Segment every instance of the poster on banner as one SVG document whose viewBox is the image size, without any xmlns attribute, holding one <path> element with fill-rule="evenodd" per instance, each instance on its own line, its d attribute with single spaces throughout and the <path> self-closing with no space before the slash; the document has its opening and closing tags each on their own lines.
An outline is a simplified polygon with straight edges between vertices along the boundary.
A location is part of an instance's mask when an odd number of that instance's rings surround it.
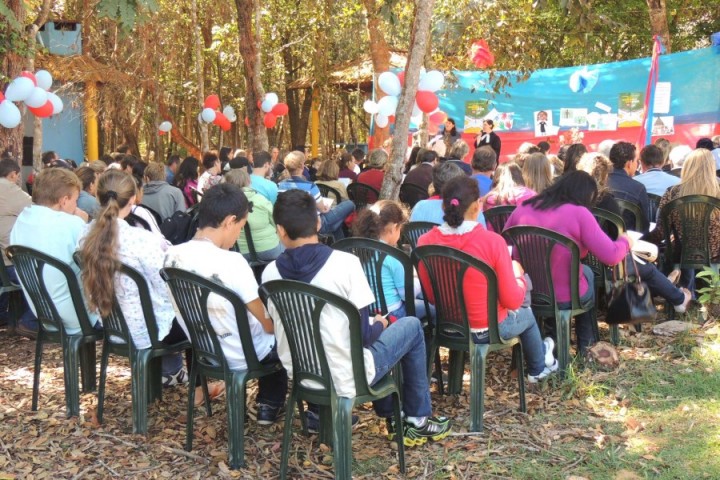
<svg viewBox="0 0 720 480">
<path fill-rule="evenodd" d="M 494 124 L 494 131 L 508 131 L 512 129 L 513 125 L 514 116 L 514 112 L 498 112 L 496 109 L 492 109 L 485 117 L 486 120 L 492 120 Z"/>
<path fill-rule="evenodd" d="M 641 126 L 642 122 L 644 106 L 644 93 L 640 92 L 626 92 L 619 94 L 618 119 L 618 128 L 635 127 Z"/>
<path fill-rule="evenodd" d="M 652 123 L 652 136 L 657 136 L 674 135 L 674 116 L 663 116 L 655 117 L 654 115 Z"/>
<path fill-rule="evenodd" d="M 588 131 L 613 131 L 617 130 L 617 126 L 618 118 L 617 114 L 610 113 L 602 114 L 596 112 L 588 113 L 587 119 L 588 121 Z"/>
<path fill-rule="evenodd" d="M 473 134 L 481 134 L 483 121 L 488 113 L 489 104 L 489 100 L 474 100 L 465 102 L 464 133 Z"/>
<path fill-rule="evenodd" d="M 657 82 L 655 90 L 654 105 L 653 112 L 657 114 L 666 114 L 670 112 L 671 98 L 671 82 Z"/>
<path fill-rule="evenodd" d="M 535 111 L 533 115 L 534 115 L 535 123 L 534 129 L 535 133 L 535 137 L 545 137 L 553 135 L 557 133 L 557 128 L 554 127 L 552 113 L 552 109 L 547 109 L 545 110 Z"/>
<path fill-rule="evenodd" d="M 588 113 L 587 109 L 583 108 L 560 108 L 560 114 L 559 125 L 565 127 L 583 127 L 587 125 L 587 117 Z"/>
</svg>

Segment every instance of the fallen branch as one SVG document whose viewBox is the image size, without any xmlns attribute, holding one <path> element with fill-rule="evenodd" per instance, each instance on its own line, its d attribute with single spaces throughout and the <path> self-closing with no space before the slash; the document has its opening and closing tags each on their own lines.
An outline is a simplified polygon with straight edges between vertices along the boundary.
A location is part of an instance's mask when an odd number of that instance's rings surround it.
<svg viewBox="0 0 720 480">
<path fill-rule="evenodd" d="M 99 432 L 95 432 L 95 435 L 115 440 L 127 446 L 134 448 L 141 448 L 136 444 L 134 444 L 118 437 L 110 434 L 101 433 Z"/>
<path fill-rule="evenodd" d="M 77 474 L 73 477 L 72 476 L 72 480 L 78 480 L 82 478 L 84 478 L 85 474 L 87 473 L 95 467 L 95 466 L 96 465 L 92 464 Z"/>
<path fill-rule="evenodd" d="M 116 477 L 120 477 L 120 475 L 114 470 L 104 462 L 102 460 L 98 460 L 99 463 L 103 466 L 109 471 Z"/>
<path fill-rule="evenodd" d="M 172 453 L 183 456 L 201 462 L 205 464 L 210 464 L 210 460 L 200 456 L 184 450 L 163 446 L 161 446 L 161 449 L 166 451 Z"/>
</svg>

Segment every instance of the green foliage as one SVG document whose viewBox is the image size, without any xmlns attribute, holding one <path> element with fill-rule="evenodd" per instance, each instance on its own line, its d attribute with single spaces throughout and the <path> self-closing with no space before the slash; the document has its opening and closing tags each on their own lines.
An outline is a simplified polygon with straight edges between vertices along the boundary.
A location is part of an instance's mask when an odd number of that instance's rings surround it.
<svg viewBox="0 0 720 480">
<path fill-rule="evenodd" d="M 710 266 L 705 266 L 701 272 L 697 273 L 696 278 L 700 280 L 704 280 L 705 286 L 696 290 L 700 295 L 698 299 L 699 302 L 704 305 L 709 304 L 720 304 L 720 271 Z"/>
<path fill-rule="evenodd" d="M 154 13 L 158 11 L 158 4 L 156 0 L 100 0 L 97 6 L 97 10 L 100 17 L 105 17 L 113 19 L 126 31 L 132 30 L 136 24 L 143 23 L 149 19 L 149 14 Z"/>
<path fill-rule="evenodd" d="M 28 46 L 26 38 L 24 34 L 23 25 L 18 20 L 15 14 L 5 2 L 0 2 L 0 61 L 7 55 L 11 53 L 21 56 L 26 55 Z M 0 83 L 9 80 L 0 75 Z"/>
</svg>

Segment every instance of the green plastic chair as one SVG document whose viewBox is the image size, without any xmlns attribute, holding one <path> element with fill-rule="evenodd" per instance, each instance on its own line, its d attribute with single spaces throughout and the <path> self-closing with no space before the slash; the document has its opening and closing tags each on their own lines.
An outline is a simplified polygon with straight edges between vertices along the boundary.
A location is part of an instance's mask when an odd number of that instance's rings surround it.
<svg viewBox="0 0 720 480">
<path fill-rule="evenodd" d="M 677 198 L 664 205 L 660 213 L 660 220 L 662 224 L 666 248 L 665 254 L 666 270 L 669 271 L 675 268 L 700 269 L 704 266 L 710 266 L 713 262 L 712 253 L 710 249 L 710 222 L 713 215 L 720 215 L 720 199 L 703 195 L 692 195 Z"/>
<path fill-rule="evenodd" d="M 161 276 L 168 283 L 177 307 L 190 335 L 193 352 L 189 383 L 189 392 L 185 450 L 192 451 L 195 388 L 197 377 L 202 376 L 205 399 L 205 405 L 208 416 L 212 415 L 205 378 L 209 377 L 224 380 L 226 387 L 227 402 L 229 466 L 232 470 L 245 466 L 244 457 L 244 426 L 246 406 L 246 386 L 248 381 L 274 373 L 282 368 L 280 362 L 262 364 L 258 358 L 253 343 L 245 304 L 235 292 L 218 283 L 191 272 L 175 268 L 166 268 L 161 271 Z M 208 299 L 211 294 L 221 297 L 229 302 L 234 309 L 241 343 L 248 368 L 244 370 L 234 370 L 229 367 L 215 330 L 209 317 L 208 306 Z"/>
<path fill-rule="evenodd" d="M 162 399 L 162 382 L 161 359 L 163 355 L 190 350 L 191 346 L 189 342 L 185 341 L 175 344 L 166 344 L 158 339 L 158 330 L 148 283 L 139 271 L 121 262 L 119 274 L 129 277 L 136 285 L 151 344 L 149 348 L 140 349 L 136 347 L 129 330 L 123 313 L 115 297 L 111 312 L 101 320 L 105 331 L 101 359 L 100 384 L 98 390 L 98 401 L 97 414 L 98 422 L 102 423 L 103 419 L 108 360 L 110 354 L 118 355 L 129 359 L 131 375 L 132 411 L 133 433 L 148 433 L 148 404 Z M 82 267 L 81 255 L 77 251 L 74 255 L 75 262 Z"/>
<path fill-rule="evenodd" d="M 408 205 L 411 209 L 420 201 L 429 198 L 428 189 L 412 183 L 404 183 L 400 185 L 399 194 L 399 200 L 403 203 Z"/>
<path fill-rule="evenodd" d="M 404 225 L 402 229 L 400 244 L 403 245 L 409 245 L 411 250 L 416 248 L 419 237 L 431 230 L 434 227 L 439 225 L 432 222 L 418 221 L 413 222 L 409 222 Z"/>
<path fill-rule="evenodd" d="M 648 198 L 649 202 L 648 207 L 647 218 L 649 222 L 657 222 L 658 218 L 658 214 L 659 204 L 662 197 L 654 194 L 648 193 Z"/>
<path fill-rule="evenodd" d="M 483 214 L 489 231 L 492 231 L 499 234 L 503 231 L 508 218 L 517 207 L 514 205 L 499 205 L 501 206 L 496 206 L 484 211 Z"/>
<path fill-rule="evenodd" d="M 354 182 L 347 186 L 347 192 L 349 197 L 354 203 L 356 207 L 356 211 L 359 211 L 368 205 L 372 205 L 379 199 L 380 195 L 379 191 L 369 185 L 357 182 Z"/>
<path fill-rule="evenodd" d="M 619 206 L 626 225 L 635 225 L 633 230 L 639 232 L 646 232 L 649 226 L 646 213 L 641 210 L 640 206 L 633 202 L 619 198 L 615 198 Z"/>
<path fill-rule="evenodd" d="M 420 246 L 412 252 L 412 259 L 418 270 L 424 269 L 429 278 L 436 309 L 436 321 L 428 356 L 429 366 L 439 346 L 458 352 L 469 352 L 470 360 L 470 408 L 471 412 L 470 431 L 479 432 L 483 430 L 484 394 L 487 358 L 489 353 L 510 348 L 513 352 L 513 357 L 518 373 L 520 411 L 526 412 L 523 352 L 518 337 L 507 340 L 501 339 L 498 328 L 497 307 L 498 287 L 496 274 L 490 266 L 473 256 L 454 248 L 436 245 Z M 476 271 L 484 276 L 487 282 L 488 309 L 487 313 L 490 343 L 486 344 L 477 344 L 472 341 L 462 287 L 466 273 L 471 270 Z M 461 391 L 464 362 L 459 360 L 459 368 L 451 366 L 451 377 L 458 388 L 448 387 L 453 394 Z M 458 359 L 464 358 L 462 353 Z"/>
<path fill-rule="evenodd" d="M 82 389 L 83 393 L 94 391 L 96 386 L 96 358 L 95 354 L 96 342 L 103 339 L 103 331 L 94 329 L 88 315 L 77 277 L 69 265 L 53 257 L 31 248 L 16 245 L 8 247 L 7 253 L 15 265 L 17 274 L 27 295 L 35 308 L 39 326 L 35 350 L 32 411 L 36 411 L 38 404 L 40 375 L 43 347 L 45 343 L 61 343 L 63 355 L 64 379 L 67 417 L 79 416 L 79 400 L 80 388 L 77 372 L 80 367 Z M 48 292 L 44 278 L 44 268 L 53 268 L 61 272 L 67 283 L 73 304 L 78 317 L 81 330 L 78 334 L 70 335 L 66 332 L 63 322 Z"/>
<path fill-rule="evenodd" d="M 23 294 L 21 286 L 12 282 L 8 275 L 4 265 L 0 265 L 0 295 L 8 294 L 8 311 L 9 315 L 8 322 L 8 329 L 13 328 L 17 325 L 21 315 L 23 314 Z"/>
<path fill-rule="evenodd" d="M 291 392 L 288 399 L 284 430 L 280 474 L 281 479 L 287 478 L 293 415 L 295 403 L 304 400 L 319 405 L 321 422 L 320 441 L 329 443 L 329 430 L 332 430 L 332 442 L 334 450 L 335 479 L 348 479 L 352 478 L 352 434 L 351 419 L 353 406 L 393 395 L 395 425 L 402 425 L 399 390 L 391 375 L 387 375 L 373 386 L 369 385 L 366 379 L 360 321 L 366 321 L 360 318 L 358 310 L 350 301 L 325 290 L 302 282 L 287 280 L 275 280 L 263 284 L 260 289 L 261 297 L 277 321 L 282 323 L 291 354 L 293 369 L 293 378 Z M 320 332 L 320 321 L 321 313 L 325 307 L 333 307 L 348 318 L 353 374 L 355 380 L 356 396 L 352 398 L 338 396 L 335 390 Z M 401 427 L 396 432 L 400 470 L 405 473 L 404 446 Z M 299 402 L 300 415 L 304 433 L 307 434 L 307 425 Z"/>
<path fill-rule="evenodd" d="M 557 349 L 560 374 L 563 378 L 570 362 L 570 322 L 572 317 L 588 311 L 594 307 L 594 303 L 580 304 L 579 283 L 580 259 L 578 246 L 573 240 L 557 232 L 537 226 L 515 226 L 505 230 L 502 235 L 512 244 L 521 264 L 532 280 L 531 307 L 537 319 L 552 317 L 556 318 Z M 556 299 L 552 275 L 553 251 L 557 248 L 564 248 L 570 251 L 571 256 L 569 278 L 570 276 L 571 308 L 566 310 L 560 310 Z"/>
</svg>

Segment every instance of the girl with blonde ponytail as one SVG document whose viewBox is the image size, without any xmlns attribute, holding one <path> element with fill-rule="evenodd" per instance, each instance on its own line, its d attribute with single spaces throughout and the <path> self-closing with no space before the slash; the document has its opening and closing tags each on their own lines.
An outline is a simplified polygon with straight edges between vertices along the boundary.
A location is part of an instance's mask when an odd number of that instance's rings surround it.
<svg viewBox="0 0 720 480">
<path fill-rule="evenodd" d="M 103 317 L 109 315 L 115 297 L 126 320 L 133 341 L 137 349 L 149 348 L 151 344 L 140 302 L 137 286 L 131 279 L 119 272 L 121 262 L 135 269 L 143 275 L 149 287 L 159 338 L 167 343 L 176 343 L 185 339 L 185 334 L 174 319 L 175 313 L 165 284 L 158 273 L 163 266 L 165 246 L 161 238 L 141 228 L 132 227 L 124 220 L 130 213 L 137 199 L 136 182 L 128 173 L 113 169 L 103 173 L 98 180 L 97 197 L 100 203 L 100 210 L 96 219 L 86 227 L 78 242 L 82 261 L 82 280 L 90 309 L 97 310 Z M 163 357 L 163 383 L 168 386 L 187 381 L 187 373 L 182 365 L 181 355 L 174 354 Z"/>
</svg>

